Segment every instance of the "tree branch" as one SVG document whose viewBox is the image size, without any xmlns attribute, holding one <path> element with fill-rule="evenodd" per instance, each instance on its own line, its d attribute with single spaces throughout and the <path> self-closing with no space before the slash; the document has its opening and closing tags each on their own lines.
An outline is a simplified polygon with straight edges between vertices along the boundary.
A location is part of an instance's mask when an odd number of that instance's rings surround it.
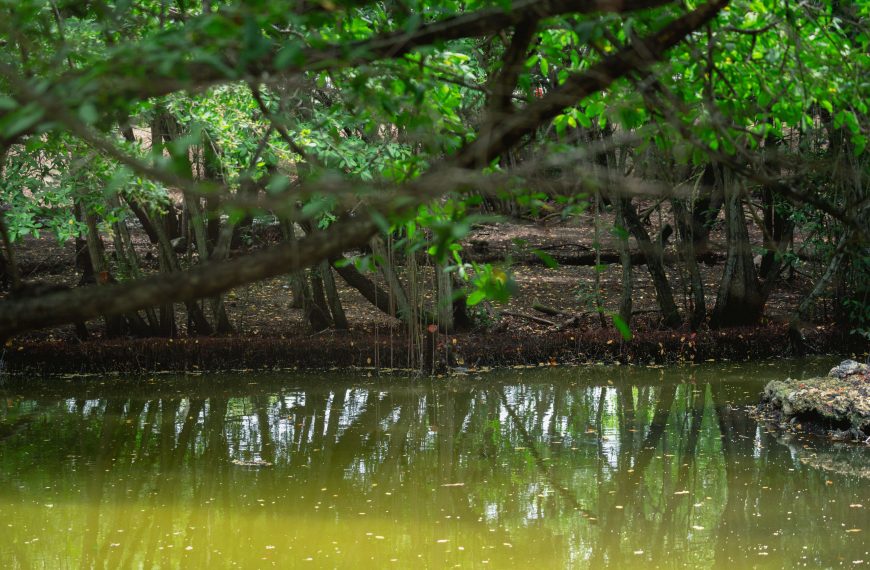
<svg viewBox="0 0 870 570">
<path fill-rule="evenodd" d="M 244 284 L 281 275 L 304 268 L 366 243 L 376 233 L 377 227 L 368 216 L 336 223 L 327 233 L 317 233 L 296 242 L 228 261 L 203 263 L 190 270 L 160 275 L 129 283 L 82 287 L 69 291 L 54 293 L 34 298 L 7 300 L 0 302 L 0 340 L 28 330 L 79 321 L 104 316 L 112 316 L 162 304 L 184 302 L 215 295 Z"/>
<path fill-rule="evenodd" d="M 494 127 L 487 137 L 479 137 L 460 151 L 453 164 L 469 168 L 485 167 L 489 162 L 515 144 L 524 136 L 530 134 L 547 121 L 584 98 L 609 87 L 613 82 L 635 71 L 644 71 L 662 57 L 667 50 L 677 45 L 681 40 L 713 19 L 724 6 L 728 4 L 728 0 L 713 0 L 667 25 L 660 31 L 636 42 L 597 63 L 585 72 L 572 75 L 559 87 L 540 100 L 530 104 L 520 113 L 515 114 Z"/>
<path fill-rule="evenodd" d="M 302 48 L 295 62 L 278 67 L 280 49 L 284 44 L 277 45 L 269 54 L 237 75 L 232 72 L 238 68 L 236 61 L 223 61 L 219 67 L 210 62 L 184 59 L 174 66 L 165 67 L 165 62 L 142 62 L 141 50 L 131 45 L 113 54 L 112 59 L 102 64 L 99 75 L 95 77 L 93 69 L 69 74 L 56 84 L 62 92 L 57 94 L 61 99 L 80 103 L 87 98 L 84 93 L 92 94 L 99 106 L 111 106 L 119 100 L 141 100 L 187 89 L 200 89 L 223 82 L 245 79 L 244 74 L 252 78 L 268 75 L 297 73 L 354 66 L 382 59 L 401 57 L 419 47 L 462 38 L 486 36 L 529 20 L 569 14 L 610 13 L 624 13 L 666 5 L 672 0 L 519 0 L 507 10 L 500 6 L 478 10 L 422 25 L 410 31 L 401 30 L 346 44 L 329 44 L 325 46 Z M 123 72 L 132 66 L 139 70 L 135 78 Z M 195 19 L 186 24 L 194 30 L 199 24 Z"/>
</svg>

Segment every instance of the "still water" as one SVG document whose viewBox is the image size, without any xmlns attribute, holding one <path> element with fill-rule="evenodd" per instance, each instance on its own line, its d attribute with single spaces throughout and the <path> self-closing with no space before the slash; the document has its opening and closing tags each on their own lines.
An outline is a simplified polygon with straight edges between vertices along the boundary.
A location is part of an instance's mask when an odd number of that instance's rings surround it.
<svg viewBox="0 0 870 570">
<path fill-rule="evenodd" d="M 780 435 L 751 418 L 747 410 L 769 379 L 817 375 L 831 367 L 831 360 L 708 366 L 662 369 L 615 367 L 514 369 L 431 381 L 369 377 L 367 373 L 161 377 L 134 381 L 117 378 L 65 380 L 0 387 L 0 568 L 259 568 L 598 568 L 730 568 L 855 567 L 870 564 L 870 448 Z"/>
</svg>

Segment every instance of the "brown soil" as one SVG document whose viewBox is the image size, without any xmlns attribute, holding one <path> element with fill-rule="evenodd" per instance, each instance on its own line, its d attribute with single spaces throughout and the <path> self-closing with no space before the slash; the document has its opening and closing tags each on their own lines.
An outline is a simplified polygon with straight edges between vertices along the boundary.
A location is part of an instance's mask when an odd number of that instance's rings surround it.
<svg viewBox="0 0 870 570">
<path fill-rule="evenodd" d="M 541 249 L 570 264 L 594 251 L 594 224 L 589 216 L 579 218 L 569 226 L 550 227 L 529 223 L 481 225 L 466 241 L 466 257 L 476 260 L 510 258 L 518 292 L 506 306 L 490 306 L 484 316 L 486 330 L 435 339 L 436 362 L 455 367 L 590 360 L 615 360 L 649 363 L 688 360 L 760 358 L 788 354 L 790 348 L 784 323 L 813 283 L 814 268 L 806 268 L 778 286 L 767 304 L 764 321 L 758 328 L 721 331 L 661 331 L 653 287 L 645 266 L 634 267 L 634 341 L 623 342 L 611 324 L 594 309 L 593 293 L 596 270 L 594 265 L 564 264 L 554 269 L 546 268 L 530 250 Z M 406 367 L 409 362 L 407 343 L 397 320 L 382 313 L 336 278 L 351 330 L 344 332 L 332 331 L 311 335 L 300 310 L 292 308 L 288 279 L 278 278 L 235 289 L 226 296 L 227 309 L 236 332 L 229 337 L 190 339 L 104 339 L 100 321 L 90 322 L 91 340 L 81 344 L 72 336 L 72 326 L 33 332 L 7 344 L 3 361 L 9 371 L 69 372 L 82 371 L 136 371 L 160 369 L 217 369 L 303 366 L 321 368 L 355 366 Z M 73 269 L 74 244 L 58 245 L 48 239 L 24 239 L 16 248 L 25 279 L 75 286 L 80 278 Z M 829 322 L 830 303 L 818 303 L 816 321 L 807 338 L 811 350 L 846 352 L 857 347 L 843 345 L 844 336 Z M 602 303 L 607 310 L 616 310 L 621 284 L 621 266 L 612 263 L 599 272 Z M 562 331 L 521 316 L 534 316 L 560 323 L 567 319 L 540 314 L 531 308 L 536 302 L 580 315 L 576 326 Z M 701 264 L 709 309 L 713 307 L 722 265 Z M 688 279 L 677 263 L 667 267 L 677 303 L 687 301 Z M 142 259 L 153 259 L 152 248 L 141 231 L 133 234 Z M 605 227 L 600 235 L 603 255 L 616 255 Z M 274 232 L 267 227 L 258 232 L 255 247 L 274 239 Z M 714 257 L 723 255 L 722 236 L 713 232 Z"/>
</svg>

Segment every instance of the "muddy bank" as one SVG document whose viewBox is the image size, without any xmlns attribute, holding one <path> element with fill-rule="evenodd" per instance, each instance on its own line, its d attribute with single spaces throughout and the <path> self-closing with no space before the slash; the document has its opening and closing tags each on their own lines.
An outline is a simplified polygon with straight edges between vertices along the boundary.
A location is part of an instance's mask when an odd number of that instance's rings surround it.
<svg viewBox="0 0 870 570">
<path fill-rule="evenodd" d="M 169 339 L 101 340 L 82 343 L 38 340 L 10 344 L 2 350 L 2 366 L 5 374 L 38 376 L 61 373 L 137 373 L 159 371 L 203 371 L 260 370 L 293 368 L 310 369 L 382 368 L 419 370 L 432 367 L 437 372 L 471 370 L 481 366 L 550 365 L 590 362 L 618 362 L 628 364 L 668 364 L 725 360 L 738 361 L 794 356 L 789 341 L 787 325 L 772 325 L 703 332 L 649 331 L 640 333 L 630 341 L 624 341 L 615 330 L 602 329 L 531 332 L 494 332 L 430 337 L 422 351 L 409 346 L 405 335 L 359 331 L 326 333 L 310 336 L 298 335 L 286 338 L 266 337 L 240 337 Z M 845 351 L 862 349 L 843 343 L 848 338 L 842 333 L 828 329 L 814 331 L 806 340 L 818 354 L 849 354 Z"/>
<path fill-rule="evenodd" d="M 825 376 L 803 380 L 788 379 L 781 381 L 772 381 L 765 388 L 758 412 L 766 419 L 784 428 L 804 431 L 841 440 L 866 441 L 870 435 L 870 366 L 847 359 L 833 369 Z"/>
</svg>

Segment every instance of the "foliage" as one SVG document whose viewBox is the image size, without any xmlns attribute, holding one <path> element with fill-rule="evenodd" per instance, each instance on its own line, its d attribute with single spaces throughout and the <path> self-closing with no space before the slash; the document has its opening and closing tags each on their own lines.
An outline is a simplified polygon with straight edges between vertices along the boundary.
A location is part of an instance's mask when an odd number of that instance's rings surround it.
<svg viewBox="0 0 870 570">
<path fill-rule="evenodd" d="M 622 170 L 661 179 L 643 160 L 654 149 L 688 180 L 709 164 L 723 164 L 740 176 L 749 193 L 773 186 L 789 201 L 782 213 L 818 237 L 821 252 L 838 233 L 851 226 L 860 245 L 866 238 L 866 184 L 870 50 L 867 4 L 859 2 L 797 4 L 779 0 L 741 0 L 700 3 L 633 2 L 598 13 L 563 2 L 542 3 L 436 0 L 379 3 L 338 1 L 309 4 L 206 2 L 201 4 L 147 0 L 112 3 L 84 3 L 27 0 L 1 3 L 4 49 L 0 61 L 0 141 L 4 162 L 0 200 L 10 241 L 48 232 L 63 242 L 88 231 L 74 211 L 80 205 L 108 233 L 113 224 L 130 218 L 136 204 L 154 218 L 152 225 L 171 227 L 175 208 L 185 209 L 193 223 L 189 238 L 201 241 L 215 220 L 232 234 L 252 216 L 266 214 L 335 236 L 345 224 L 370 217 L 373 230 L 394 231 L 410 251 L 421 250 L 469 281 L 468 304 L 506 299 L 515 285 L 505 269 L 463 259 L 460 241 L 481 218 L 481 205 L 494 194 L 535 218 L 556 207 L 565 220 L 583 208 L 590 192 L 607 192 L 616 152 L 596 149 L 592 143 L 610 140 L 622 152 Z M 568 189 L 546 188 L 548 182 L 576 175 L 581 178 Z M 201 262 L 220 240 L 211 232 L 199 247 Z M 610 172 L 602 181 L 589 173 L 606 161 Z M 852 295 L 851 313 L 860 315 L 867 305 Z M 544 252 L 535 252 L 550 267 L 557 263 Z M 616 325 L 626 335 L 628 323 Z"/>
</svg>

